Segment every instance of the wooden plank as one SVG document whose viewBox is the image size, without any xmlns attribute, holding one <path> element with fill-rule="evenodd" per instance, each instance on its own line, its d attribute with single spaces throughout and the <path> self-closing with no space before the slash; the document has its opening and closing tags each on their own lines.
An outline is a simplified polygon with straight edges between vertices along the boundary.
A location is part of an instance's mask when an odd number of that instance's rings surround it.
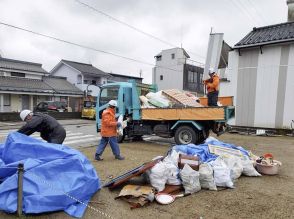
<svg viewBox="0 0 294 219">
<path fill-rule="evenodd" d="M 163 89 L 162 94 L 172 101 L 178 103 L 183 104 L 185 106 L 198 107 L 202 107 L 202 105 L 198 103 L 192 98 L 188 96 L 184 93 L 176 89 L 172 89 L 168 90 L 164 90 Z"/>
<path fill-rule="evenodd" d="M 225 112 L 223 107 L 196 107 L 194 108 L 183 108 L 179 109 L 171 108 L 159 109 L 161 108 L 153 109 L 147 108 L 141 110 L 142 114 L 142 120 L 224 120 L 225 116 Z"/>
</svg>

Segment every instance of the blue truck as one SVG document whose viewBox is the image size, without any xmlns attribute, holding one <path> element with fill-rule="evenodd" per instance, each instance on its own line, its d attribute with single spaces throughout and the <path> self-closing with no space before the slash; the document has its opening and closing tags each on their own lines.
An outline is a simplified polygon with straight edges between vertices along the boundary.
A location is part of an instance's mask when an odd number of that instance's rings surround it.
<svg viewBox="0 0 294 219">
<path fill-rule="evenodd" d="M 234 106 L 210 107 L 188 107 L 166 108 L 141 108 L 139 96 L 144 95 L 150 92 L 156 92 L 158 88 L 154 85 L 139 84 L 132 80 L 131 80 L 127 82 L 106 83 L 100 87 L 100 92 L 97 98 L 96 113 L 96 124 L 97 132 L 100 132 L 101 126 L 101 118 L 103 110 L 106 109 L 110 100 L 117 100 L 118 104 L 116 115 L 123 115 L 124 120 L 128 120 L 127 126 L 124 130 L 123 136 L 118 137 L 118 141 L 122 142 L 126 136 L 133 139 L 140 139 L 144 135 L 154 135 L 165 138 L 169 138 L 174 137 L 176 144 L 198 144 L 204 141 L 209 135 L 210 129 L 215 133 L 220 133 L 228 120 L 234 116 Z"/>
</svg>

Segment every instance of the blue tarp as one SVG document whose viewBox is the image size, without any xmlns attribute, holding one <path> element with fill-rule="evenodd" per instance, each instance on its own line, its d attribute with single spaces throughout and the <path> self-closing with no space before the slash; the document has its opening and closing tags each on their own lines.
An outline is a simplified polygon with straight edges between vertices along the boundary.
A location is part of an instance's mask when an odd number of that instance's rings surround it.
<svg viewBox="0 0 294 219">
<path fill-rule="evenodd" d="M 240 150 L 245 156 L 249 156 L 249 152 L 240 146 L 237 146 L 235 145 L 222 142 L 214 138 L 208 138 L 205 142 L 205 143 L 197 145 L 192 144 L 184 145 L 177 145 L 172 148 L 172 149 L 178 151 L 176 152 L 181 152 L 186 154 L 189 155 L 196 155 L 200 158 L 202 162 L 209 162 L 214 160 L 219 156 L 210 153 L 209 151 L 208 144 L 226 147 L 229 148 Z"/>
<path fill-rule="evenodd" d="M 64 210 L 65 212 L 74 217 L 82 217 L 86 209 L 86 205 L 95 192 L 99 190 L 101 186 L 99 177 L 89 160 L 83 154 L 76 150 L 63 145 L 46 143 L 28 136 L 15 132 L 8 135 L 5 144 L 0 145 L 0 209 L 11 213 L 17 211 L 17 181 L 18 177 L 16 168 L 19 163 L 23 163 L 25 170 L 23 180 L 23 213 L 39 213 Z M 84 203 L 84 204 L 78 202 L 78 200 Z"/>
</svg>

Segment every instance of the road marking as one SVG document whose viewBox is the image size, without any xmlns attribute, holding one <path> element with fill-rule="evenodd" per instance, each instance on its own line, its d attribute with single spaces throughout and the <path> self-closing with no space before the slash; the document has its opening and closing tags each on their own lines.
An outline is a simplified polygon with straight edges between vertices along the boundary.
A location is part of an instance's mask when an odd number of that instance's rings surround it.
<svg viewBox="0 0 294 219">
<path fill-rule="evenodd" d="M 16 125 L 16 123 L 10 123 L 0 122 L 0 125 L 8 125 L 9 126 Z"/>
<path fill-rule="evenodd" d="M 83 139 L 71 141 L 66 141 L 62 143 L 65 145 L 70 144 L 74 144 L 84 142 L 97 141 L 97 145 L 98 144 L 98 140 L 102 139 L 100 138 L 102 137 L 92 137 L 94 138 Z"/>
</svg>

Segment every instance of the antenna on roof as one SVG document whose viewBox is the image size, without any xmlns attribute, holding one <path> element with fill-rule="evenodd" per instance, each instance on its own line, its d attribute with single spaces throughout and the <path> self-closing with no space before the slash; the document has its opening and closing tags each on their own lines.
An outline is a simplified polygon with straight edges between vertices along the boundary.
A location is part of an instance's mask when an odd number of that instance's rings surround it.
<svg viewBox="0 0 294 219">
<path fill-rule="evenodd" d="M 213 31 L 213 27 L 211 27 L 210 33 L 211 35 Z"/>
<path fill-rule="evenodd" d="M 140 78 L 142 78 L 142 69 L 140 69 L 139 76 L 140 74 Z"/>
</svg>

